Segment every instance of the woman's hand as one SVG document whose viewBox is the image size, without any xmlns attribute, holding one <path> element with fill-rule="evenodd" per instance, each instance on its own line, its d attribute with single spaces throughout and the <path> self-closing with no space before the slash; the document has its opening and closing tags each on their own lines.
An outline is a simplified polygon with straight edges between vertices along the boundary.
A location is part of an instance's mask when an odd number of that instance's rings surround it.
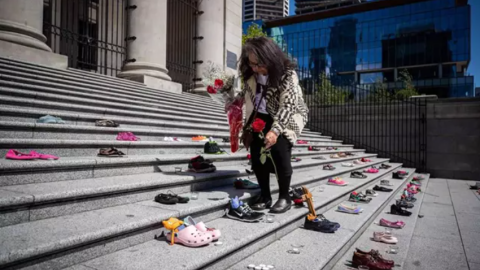
<svg viewBox="0 0 480 270">
<path fill-rule="evenodd" d="M 277 141 L 278 136 L 275 132 L 271 131 L 269 131 L 266 135 L 264 140 L 266 147 L 265 145 L 265 149 L 268 149 L 274 145 Z"/>
</svg>

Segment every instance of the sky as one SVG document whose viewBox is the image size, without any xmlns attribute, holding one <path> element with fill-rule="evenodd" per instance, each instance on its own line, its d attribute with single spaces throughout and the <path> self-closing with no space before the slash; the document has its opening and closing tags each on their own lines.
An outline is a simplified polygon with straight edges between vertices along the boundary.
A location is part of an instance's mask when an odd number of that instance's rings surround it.
<svg viewBox="0 0 480 270">
<path fill-rule="evenodd" d="M 473 34 L 476 33 L 480 33 L 480 0 L 470 0 L 469 3 L 471 6 L 471 61 L 467 72 L 471 75 L 475 76 L 475 83 L 476 87 L 480 87 L 480 34 Z M 289 5 L 290 3 L 289 11 L 290 15 L 295 15 L 295 0 L 290 0 Z"/>
</svg>

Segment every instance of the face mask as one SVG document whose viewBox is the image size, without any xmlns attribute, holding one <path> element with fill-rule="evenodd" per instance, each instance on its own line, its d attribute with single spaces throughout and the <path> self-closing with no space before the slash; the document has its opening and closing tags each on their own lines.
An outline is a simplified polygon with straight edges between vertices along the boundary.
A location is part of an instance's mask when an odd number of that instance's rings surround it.
<svg viewBox="0 0 480 270">
<path fill-rule="evenodd" d="M 259 74 L 257 76 L 257 83 L 259 83 L 263 85 L 266 85 L 268 77 L 268 76 L 263 75 Z"/>
</svg>

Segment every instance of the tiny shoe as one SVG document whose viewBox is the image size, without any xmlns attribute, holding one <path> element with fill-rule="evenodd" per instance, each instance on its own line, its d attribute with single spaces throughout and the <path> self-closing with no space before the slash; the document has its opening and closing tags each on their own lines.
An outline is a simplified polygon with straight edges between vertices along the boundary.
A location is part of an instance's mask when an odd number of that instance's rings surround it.
<svg viewBox="0 0 480 270">
<path fill-rule="evenodd" d="M 355 160 L 353 163 L 357 165 L 364 165 L 365 163 L 359 160 Z"/>
<path fill-rule="evenodd" d="M 36 152 L 37 151 L 31 151 L 30 154 L 34 156 L 38 156 L 39 159 L 46 160 L 58 160 L 59 158 L 59 157 L 52 155 L 48 154 L 44 154 Z"/>
<path fill-rule="evenodd" d="M 364 203 L 371 203 L 369 202 L 373 199 L 362 194 L 362 193 L 353 192 L 350 194 L 349 201 L 353 202 Z"/>
<path fill-rule="evenodd" d="M 349 184 L 343 180 L 339 177 L 335 177 L 337 178 L 329 178 L 328 182 L 326 183 L 329 185 L 341 186 L 345 186 Z"/>
<path fill-rule="evenodd" d="M 340 164 L 344 167 L 352 167 L 355 166 L 351 163 L 342 163 Z"/>
<path fill-rule="evenodd" d="M 117 134 L 116 140 L 123 141 L 136 141 L 141 140 L 131 132 L 121 132 Z M 173 141 L 173 138 L 170 138 L 171 141 Z"/>
<path fill-rule="evenodd" d="M 406 175 L 400 174 L 397 172 L 393 172 L 392 178 L 395 179 L 402 179 L 406 178 Z"/>
<path fill-rule="evenodd" d="M 57 117 L 49 115 L 46 115 L 41 117 L 35 122 L 39 123 L 52 124 L 65 124 L 65 120 L 64 122 L 60 117 Z"/>
<path fill-rule="evenodd" d="M 342 152 L 340 153 L 338 153 L 338 155 L 339 157 L 344 158 L 348 156 L 344 153 Z"/>
<path fill-rule="evenodd" d="M 351 152 L 346 152 L 345 154 L 348 156 L 355 156 L 357 155 Z"/>
<path fill-rule="evenodd" d="M 195 226 L 198 230 L 205 233 L 207 232 L 211 234 L 213 239 L 212 241 L 217 241 L 221 236 L 221 234 L 220 230 L 213 228 L 209 228 L 202 222 L 198 222 L 198 223 L 190 216 L 189 216 L 184 219 L 184 225 L 187 226 L 191 225 Z"/>
<path fill-rule="evenodd" d="M 363 209 L 357 206 L 351 206 L 343 204 L 341 204 L 337 207 L 337 211 L 340 212 L 342 212 L 352 214 L 359 214 L 364 211 L 363 210 Z"/>
<path fill-rule="evenodd" d="M 370 162 L 371 162 L 371 160 L 366 158 L 361 158 L 360 162 L 361 161 L 365 163 Z"/>
<path fill-rule="evenodd" d="M 245 222 L 259 222 L 265 215 L 264 213 L 260 212 L 253 211 L 248 204 L 245 203 L 239 200 L 237 195 L 237 197 L 233 198 L 230 200 L 229 209 L 226 215 L 228 218 L 237 220 Z"/>
<path fill-rule="evenodd" d="M 291 162 L 299 162 L 303 159 L 294 156 L 291 157 Z"/>
<path fill-rule="evenodd" d="M 373 197 L 377 197 L 378 195 L 375 191 L 371 189 L 367 189 L 366 191 L 366 195 L 369 196 Z"/>
<path fill-rule="evenodd" d="M 413 177 L 413 180 L 418 181 L 426 179 L 423 177 L 425 176 L 420 175 L 417 175 Z"/>
<path fill-rule="evenodd" d="M 238 189 L 255 189 L 259 188 L 259 185 L 246 179 L 237 178 L 234 182 L 234 187 Z"/>
<path fill-rule="evenodd" d="M 309 146 L 308 149 L 310 151 L 321 151 L 321 148 L 320 148 L 316 146 Z"/>
<path fill-rule="evenodd" d="M 374 232 L 373 235 L 373 240 L 379 242 L 381 242 L 389 244 L 394 244 L 398 243 L 398 239 L 397 238 L 385 233 L 386 232 Z"/>
<path fill-rule="evenodd" d="M 386 164 L 381 164 L 380 169 L 387 169 L 391 168 L 391 166 Z"/>
<path fill-rule="evenodd" d="M 322 156 L 315 156 L 317 157 L 313 157 L 310 159 L 322 160 L 326 160 L 326 157 Z"/>
<path fill-rule="evenodd" d="M 410 216 L 412 213 L 408 211 L 403 209 L 395 204 L 393 204 L 392 206 L 391 204 L 391 209 L 390 214 L 405 216 Z"/>
<path fill-rule="evenodd" d="M 380 183 L 380 185 L 387 186 L 392 186 L 394 185 L 390 183 L 389 180 L 381 180 Z"/>
<path fill-rule="evenodd" d="M 405 208 L 413 208 L 414 206 L 414 204 L 405 200 L 406 199 L 401 199 L 396 201 L 397 206 L 399 206 Z"/>
<path fill-rule="evenodd" d="M 170 232 L 166 234 L 166 238 L 167 242 L 171 242 L 178 243 L 190 247 L 198 247 L 205 246 L 212 242 L 213 238 L 210 232 L 201 232 L 198 228 L 193 225 L 186 226 L 181 224 L 177 229 L 179 231 L 174 233 L 174 240 L 172 241 L 172 233 Z M 164 226 L 165 228 L 165 223 Z"/>
<path fill-rule="evenodd" d="M 389 192 L 390 192 L 394 190 L 389 188 L 378 186 L 379 185 L 375 185 L 373 189 L 374 191 Z"/>
<path fill-rule="evenodd" d="M 119 125 L 118 123 L 112 120 L 104 119 L 100 120 L 97 120 L 95 123 L 96 126 L 107 127 L 118 127 Z"/>
<path fill-rule="evenodd" d="M 304 140 L 297 140 L 297 144 L 308 144 L 308 141 Z"/>
<path fill-rule="evenodd" d="M 393 228 L 402 229 L 405 225 L 406 224 L 402 221 L 398 221 L 392 222 L 382 218 L 379 223 L 380 226 Z"/>
<path fill-rule="evenodd" d="M 41 158 L 37 155 L 31 153 L 33 152 L 27 153 L 23 153 L 13 149 L 10 149 L 7 153 L 5 157 L 6 159 L 19 160 L 33 160 Z"/>
<path fill-rule="evenodd" d="M 378 169 L 370 168 L 366 169 L 363 171 L 366 173 L 377 173 L 380 171 Z"/>
<path fill-rule="evenodd" d="M 326 147 L 326 150 L 338 150 L 338 148 L 336 147 L 328 146 L 330 147 Z"/>
<path fill-rule="evenodd" d="M 331 157 L 329 158 L 336 159 L 340 158 L 341 157 L 337 154 L 333 154 L 329 156 Z"/>
<path fill-rule="evenodd" d="M 189 161 L 188 168 L 191 172 L 192 171 L 199 173 L 204 173 L 215 172 L 216 168 L 210 160 L 206 159 L 205 159 L 201 156 L 196 156 Z"/>
<path fill-rule="evenodd" d="M 333 233 L 341 227 L 338 223 L 330 221 L 321 215 L 317 216 L 314 220 L 309 220 L 308 217 L 305 217 L 304 228 L 308 230 L 319 231 L 319 232 L 328 233 Z"/>
<path fill-rule="evenodd" d="M 395 264 L 393 260 L 390 260 L 384 259 L 378 250 L 373 250 L 373 248 L 370 252 L 366 252 L 356 248 L 356 253 L 359 254 L 369 255 L 375 260 L 373 261 L 377 261 L 387 266 L 393 267 Z M 371 268 L 371 270 L 374 270 L 374 268 Z"/>
<path fill-rule="evenodd" d="M 412 185 L 418 186 L 422 186 L 422 184 L 421 183 L 414 180 L 412 180 L 412 182 L 411 180 L 409 184 Z"/>
<path fill-rule="evenodd" d="M 323 170 L 335 170 L 336 168 L 332 165 L 330 164 L 325 165 L 323 166 Z"/>
<path fill-rule="evenodd" d="M 179 196 L 176 194 L 170 191 L 166 192 L 168 193 L 161 193 L 155 196 L 154 201 L 163 204 L 170 204 L 170 205 L 178 203 L 188 203 L 190 199 L 187 197 Z"/>
<path fill-rule="evenodd" d="M 222 142 L 226 143 L 230 143 L 230 138 L 224 138 L 223 137 Z"/>
<path fill-rule="evenodd" d="M 359 171 L 353 171 L 352 173 L 351 171 L 350 178 L 355 178 L 364 179 L 368 177 L 361 172 Z"/>
</svg>

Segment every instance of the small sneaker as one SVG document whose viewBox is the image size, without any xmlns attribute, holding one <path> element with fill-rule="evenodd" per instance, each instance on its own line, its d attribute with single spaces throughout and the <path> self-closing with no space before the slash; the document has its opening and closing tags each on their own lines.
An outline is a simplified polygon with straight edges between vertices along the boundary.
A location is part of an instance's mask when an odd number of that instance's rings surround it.
<svg viewBox="0 0 480 270">
<path fill-rule="evenodd" d="M 366 191 L 366 195 L 369 196 L 373 197 L 377 197 L 378 195 L 375 191 L 371 189 L 367 189 Z"/>
<path fill-rule="evenodd" d="M 213 141 L 209 141 L 205 143 L 204 148 L 204 153 L 207 154 L 222 154 L 226 153 L 226 151 L 222 149 L 218 146 L 217 142 Z"/>
<path fill-rule="evenodd" d="M 364 211 L 363 210 L 363 209 L 357 206 L 352 206 L 341 204 L 337 207 L 337 211 L 352 214 L 359 214 Z"/>
<path fill-rule="evenodd" d="M 231 204 L 230 202 L 229 210 L 226 215 L 228 217 L 232 219 L 239 220 L 245 222 L 259 222 L 265 215 L 264 213 L 260 212 L 253 211 L 248 205 L 248 204 L 242 202 L 237 198 L 239 197 L 234 197 L 236 198 L 231 199 Z"/>
<path fill-rule="evenodd" d="M 398 243 L 398 239 L 390 234 L 386 234 L 385 232 L 374 232 L 373 235 L 373 239 L 374 241 L 381 242 L 389 244 L 394 244 Z"/>
<path fill-rule="evenodd" d="M 414 204 L 405 200 L 406 199 L 401 199 L 396 201 L 397 206 L 399 206 L 405 208 L 413 208 L 414 206 Z"/>
<path fill-rule="evenodd" d="M 331 178 L 329 179 L 327 184 L 329 185 L 344 186 L 348 185 L 348 183 L 343 180 L 339 177 L 335 177 L 337 178 Z"/>
<path fill-rule="evenodd" d="M 394 190 L 389 188 L 383 187 L 381 187 L 377 185 L 375 186 L 374 186 L 373 190 L 376 191 L 386 192 L 390 192 Z"/>
<path fill-rule="evenodd" d="M 361 193 L 353 192 L 350 194 L 349 201 L 353 202 L 364 203 L 371 203 L 369 202 L 373 199 L 371 198 L 369 198 L 365 195 Z"/>
<path fill-rule="evenodd" d="M 352 167 L 355 166 L 351 163 L 342 163 L 340 164 L 344 167 Z"/>
<path fill-rule="evenodd" d="M 321 148 L 316 146 L 309 146 L 308 149 L 310 151 L 321 151 Z"/>
<path fill-rule="evenodd" d="M 318 215 L 316 219 L 312 220 L 310 220 L 306 217 L 305 216 L 304 228 L 308 230 L 310 230 L 317 231 L 325 233 L 333 233 L 341 227 L 338 223 L 330 221 L 321 215 Z"/>
<path fill-rule="evenodd" d="M 390 214 L 405 216 L 409 216 L 413 213 L 411 212 L 410 212 L 401 208 L 402 207 L 395 205 L 397 204 L 393 204 L 392 206 L 391 204 L 391 209 Z"/>
<path fill-rule="evenodd" d="M 205 160 L 202 156 L 198 156 L 191 159 L 188 165 L 189 170 L 199 173 L 203 173 L 214 172 L 216 171 L 216 168 L 211 161 L 207 160 Z"/>
<path fill-rule="evenodd" d="M 394 185 L 390 183 L 389 180 L 381 180 L 380 183 L 380 185 L 387 186 L 392 186 Z"/>
<path fill-rule="evenodd" d="M 409 184 L 417 186 L 422 186 L 422 184 L 421 183 L 414 180 L 412 180 L 412 182 L 411 180 Z"/>
<path fill-rule="evenodd" d="M 395 179 L 399 179 L 404 180 L 402 179 L 406 178 L 406 175 L 400 174 L 397 172 L 393 172 L 392 178 Z"/>
<path fill-rule="evenodd" d="M 357 171 L 353 171 L 355 172 L 351 172 L 350 178 L 354 178 L 363 179 L 367 178 L 367 176 L 363 174 L 364 173 Z"/>
<path fill-rule="evenodd" d="M 386 164 L 381 164 L 380 169 L 387 169 L 391 168 L 391 166 Z"/>
<path fill-rule="evenodd" d="M 364 165 L 365 163 L 359 160 L 355 160 L 353 163 L 356 165 Z"/>
<path fill-rule="evenodd" d="M 245 179 L 241 179 L 239 178 L 234 181 L 234 187 L 237 189 L 255 189 L 259 188 L 259 185 L 250 181 L 250 180 Z"/>
<path fill-rule="evenodd" d="M 330 164 L 325 165 L 323 166 L 323 170 L 335 170 L 336 168 L 332 165 Z"/>
</svg>

